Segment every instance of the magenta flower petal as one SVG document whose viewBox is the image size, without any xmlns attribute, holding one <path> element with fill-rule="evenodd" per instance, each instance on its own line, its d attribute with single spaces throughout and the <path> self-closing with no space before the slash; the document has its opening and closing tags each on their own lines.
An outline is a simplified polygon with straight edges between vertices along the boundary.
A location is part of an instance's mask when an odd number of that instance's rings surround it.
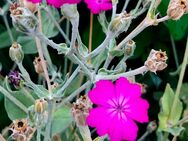
<svg viewBox="0 0 188 141">
<path fill-rule="evenodd" d="M 59 8 L 64 4 L 76 4 L 80 2 L 82 0 L 47 0 L 47 3 L 50 5 L 55 6 L 53 7 Z M 34 3 L 40 3 L 43 1 L 41 0 L 27 0 Z"/>
<path fill-rule="evenodd" d="M 142 123 L 148 121 L 148 115 L 147 111 L 149 107 L 149 105 L 147 101 L 142 99 L 141 96 L 141 86 L 137 84 L 133 84 L 128 81 L 128 80 L 124 78 L 121 78 L 116 81 L 115 85 L 110 81 L 105 80 L 101 80 L 97 82 L 96 87 L 89 92 L 89 97 L 93 103 L 97 105 L 97 108 L 91 109 L 87 118 L 87 124 L 93 127 L 97 127 L 97 133 L 101 136 L 107 134 L 110 136 L 110 140 L 113 141 L 120 141 L 124 140 L 133 141 L 136 139 L 137 135 L 138 128 L 137 125 L 132 121 L 134 120 Z"/>
<path fill-rule="evenodd" d="M 43 1 L 41 0 L 27 0 L 33 3 L 41 3 Z"/>
<path fill-rule="evenodd" d="M 95 108 L 91 110 L 90 109 L 89 116 L 87 118 L 87 123 L 92 127 L 97 127 L 97 133 L 101 136 L 105 135 L 107 132 L 108 131 L 111 120 L 112 119 L 108 118 L 109 114 L 108 114 L 106 109 L 103 107 L 98 107 L 96 108 Z M 102 113 L 100 112 L 104 113 L 100 115 L 100 114 L 97 113 Z M 96 119 L 97 117 L 97 121 Z"/>
<path fill-rule="evenodd" d="M 136 124 L 130 119 L 125 120 L 127 121 L 119 120 L 117 117 L 113 119 L 110 127 L 109 130 L 110 141 L 123 141 L 121 140 L 134 141 L 136 139 L 137 135 L 138 128 Z"/>
<path fill-rule="evenodd" d="M 140 98 L 136 100 L 130 104 L 130 111 L 128 112 L 127 113 L 128 116 L 137 121 L 142 123 L 144 122 L 148 122 L 147 109 L 148 111 L 149 105 L 147 101 Z M 135 112 L 136 111 L 138 112 Z"/>
<path fill-rule="evenodd" d="M 112 98 L 113 96 L 115 91 L 113 83 L 110 81 L 104 80 L 100 80 L 102 81 L 98 81 L 96 84 L 96 87 L 90 91 L 88 95 L 91 101 L 96 104 L 101 105 L 106 105 L 107 107 L 107 102 L 111 96 Z M 102 98 L 101 96 L 102 94 Z"/>
<path fill-rule="evenodd" d="M 136 84 L 131 84 L 127 79 L 121 78 L 117 80 L 116 83 L 115 87 L 117 96 L 120 96 L 120 94 L 126 97 L 127 98 L 134 100 L 136 99 L 134 98 L 137 98 L 141 96 L 141 89 L 140 85 Z"/>
<path fill-rule="evenodd" d="M 102 11 L 106 11 L 112 9 L 112 1 L 110 0 L 85 0 L 85 4 L 86 3 L 88 7 L 91 11 L 93 14 L 97 14 L 101 12 Z"/>
</svg>

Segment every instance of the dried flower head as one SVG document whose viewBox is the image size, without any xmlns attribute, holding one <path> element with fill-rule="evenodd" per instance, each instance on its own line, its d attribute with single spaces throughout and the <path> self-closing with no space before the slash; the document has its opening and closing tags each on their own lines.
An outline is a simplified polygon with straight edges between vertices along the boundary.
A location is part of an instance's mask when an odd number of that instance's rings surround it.
<svg viewBox="0 0 188 141">
<path fill-rule="evenodd" d="M 108 134 L 109 136 L 111 141 L 120 141 L 124 140 L 133 141 L 136 139 L 138 128 L 135 122 L 133 121 L 136 121 L 141 123 L 148 122 L 148 116 L 147 111 L 149 107 L 149 105 L 147 101 L 141 98 L 141 89 L 140 85 L 131 83 L 125 78 L 122 77 L 117 80 L 114 85 L 111 81 L 103 80 L 101 80 L 96 83 L 96 87 L 91 90 L 88 95 L 92 102 L 98 106 L 90 110 L 89 115 L 87 118 L 87 124 L 91 126 L 92 127 L 96 127 L 97 129 L 97 133 L 101 136 Z"/>
<path fill-rule="evenodd" d="M 13 121 L 13 124 L 11 128 L 9 129 L 12 131 L 12 135 L 10 136 L 14 137 L 12 138 L 18 141 L 27 141 L 27 140 L 31 135 L 33 132 L 33 128 L 30 127 L 28 123 L 28 120 L 26 119 L 19 119 L 21 120 L 17 120 Z"/>
<path fill-rule="evenodd" d="M 21 82 L 21 77 L 18 71 L 11 71 L 8 75 L 8 79 L 10 83 L 14 85 L 15 87 L 19 87 Z"/>
<path fill-rule="evenodd" d="M 35 57 L 34 61 L 33 62 L 36 73 L 41 74 L 45 73 L 44 72 L 42 65 L 42 62 L 40 57 Z M 47 64 L 46 60 L 45 63 Z"/>
<path fill-rule="evenodd" d="M 38 21 L 37 19 L 33 14 L 28 8 L 22 7 L 18 4 L 16 3 L 12 3 L 14 4 L 11 4 L 9 9 L 11 13 L 11 16 L 13 24 L 17 29 L 18 30 L 25 33 L 31 33 L 35 32 L 38 26 Z"/>
<path fill-rule="evenodd" d="M 73 102 L 72 113 L 74 118 L 78 126 L 85 126 L 86 124 L 86 118 L 88 115 L 89 111 L 92 107 L 92 104 L 88 97 L 85 95 L 83 97 L 82 95 L 79 99 L 78 98 L 74 104 Z"/>
<path fill-rule="evenodd" d="M 47 101 L 43 99 L 39 99 L 35 101 L 35 112 L 39 113 L 40 114 L 44 112 L 47 106 Z"/>
<path fill-rule="evenodd" d="M 180 19 L 183 15 L 183 14 L 187 12 L 188 3 L 187 0 L 171 0 L 168 7 L 167 12 L 167 14 L 171 19 L 176 20 Z"/>
<path fill-rule="evenodd" d="M 166 68 L 167 66 L 166 61 L 168 58 L 166 54 L 166 52 L 162 52 L 161 50 L 159 51 L 155 51 L 157 50 L 152 49 L 150 53 L 148 58 L 147 59 L 145 63 L 145 66 L 152 72 L 156 73 L 156 71 L 160 71 Z"/>
</svg>

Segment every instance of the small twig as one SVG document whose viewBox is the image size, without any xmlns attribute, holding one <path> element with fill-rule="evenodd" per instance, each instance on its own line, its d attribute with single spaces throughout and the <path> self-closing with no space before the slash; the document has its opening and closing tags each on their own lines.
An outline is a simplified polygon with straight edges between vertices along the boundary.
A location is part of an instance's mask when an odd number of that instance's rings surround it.
<svg viewBox="0 0 188 141">
<path fill-rule="evenodd" d="M 148 70 L 149 69 L 145 66 L 143 66 L 134 70 L 129 71 L 127 72 L 114 75 L 99 75 L 101 74 L 96 75 L 95 81 L 104 80 L 115 80 L 121 77 L 127 77 L 134 76 L 140 74 L 145 74 Z"/>
<path fill-rule="evenodd" d="M 77 75 L 79 73 L 80 69 L 80 67 L 77 67 L 77 68 L 72 74 L 63 86 L 62 88 L 57 91 L 56 95 L 58 95 L 62 93 L 63 93 L 63 92 L 70 84 Z"/>
<path fill-rule="evenodd" d="M 0 133 L 0 141 L 6 141 L 2 135 Z"/>
<path fill-rule="evenodd" d="M 126 0 L 123 8 L 122 11 L 123 13 L 125 11 L 130 1 L 131 0 Z"/>
<path fill-rule="evenodd" d="M 70 41 L 67 36 L 61 28 L 59 24 L 54 17 L 51 12 L 49 8 L 47 7 L 43 9 L 48 13 L 48 14 L 51 19 L 54 23 L 55 25 L 58 29 L 66 41 L 66 42 L 70 44 Z"/>
<path fill-rule="evenodd" d="M 39 56 L 41 60 L 42 67 L 44 71 L 44 75 L 48 86 L 49 93 L 53 92 L 52 91 L 51 84 L 50 85 L 50 80 L 47 68 L 47 66 L 44 59 L 43 52 L 40 40 L 36 37 L 36 44 L 39 55 Z M 40 9 L 38 9 L 38 14 L 39 24 L 39 28 L 40 32 L 42 32 L 42 28 L 41 15 Z"/>
<path fill-rule="evenodd" d="M 179 62 L 177 54 L 175 42 L 172 35 L 170 35 L 171 42 L 174 56 L 176 66 L 177 70 L 179 66 Z"/>
<path fill-rule="evenodd" d="M 12 44 L 14 41 L 14 39 L 11 31 L 10 28 L 7 18 L 5 13 L 4 12 L 2 16 L 4 21 L 4 22 L 8 32 L 11 42 Z"/>
<path fill-rule="evenodd" d="M 93 51 L 92 50 L 92 40 L 93 26 L 93 15 L 94 14 L 90 13 L 90 25 L 89 38 L 89 46 L 88 44 L 89 52 Z"/>
<path fill-rule="evenodd" d="M 90 83 L 92 82 L 88 81 L 85 83 L 74 92 L 70 95 L 63 101 L 64 103 L 69 102 L 75 97 L 79 94 L 90 85 L 92 84 Z"/>
</svg>

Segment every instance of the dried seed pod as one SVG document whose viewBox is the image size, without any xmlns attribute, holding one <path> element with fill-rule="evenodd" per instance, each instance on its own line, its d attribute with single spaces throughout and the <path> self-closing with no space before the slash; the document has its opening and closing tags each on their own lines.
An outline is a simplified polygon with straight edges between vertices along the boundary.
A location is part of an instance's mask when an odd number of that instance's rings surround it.
<svg viewBox="0 0 188 141">
<path fill-rule="evenodd" d="M 186 4 L 188 4 L 187 0 L 171 0 L 168 6 L 167 13 L 167 14 L 171 19 L 176 20 L 180 19 L 183 15 L 185 13 L 186 13 L 188 5 Z"/>
<path fill-rule="evenodd" d="M 33 134 L 33 128 L 30 127 L 28 123 L 28 120 L 26 119 L 19 119 L 21 120 L 17 120 L 13 121 L 13 124 L 11 128 L 10 129 L 12 132 L 11 137 L 12 135 L 12 138 L 18 141 L 27 141 L 29 137 Z"/>
<path fill-rule="evenodd" d="M 9 55 L 12 61 L 16 62 L 17 63 L 23 62 L 22 61 L 24 57 L 24 53 L 23 53 L 21 45 L 16 42 L 14 42 L 10 48 L 9 51 Z"/>
<path fill-rule="evenodd" d="M 33 62 L 36 73 L 41 74 L 45 73 L 44 72 L 42 65 L 42 62 L 40 57 L 35 57 L 34 61 Z M 46 60 L 45 63 L 47 64 Z"/>
<path fill-rule="evenodd" d="M 166 52 L 158 51 L 152 49 L 149 55 L 149 56 L 145 62 L 145 66 L 152 72 L 156 73 L 156 71 L 160 71 L 166 68 L 167 66 L 166 61 L 168 58 L 166 54 Z"/>
<path fill-rule="evenodd" d="M 126 56 L 132 56 L 136 47 L 136 43 L 132 40 L 129 40 L 126 45 L 125 48 L 125 50 L 124 51 Z"/>
<path fill-rule="evenodd" d="M 78 99 L 77 100 L 74 104 L 73 102 L 72 113 L 74 118 L 76 122 L 77 126 L 84 126 L 87 124 L 85 123 L 87 115 L 88 117 L 89 111 L 92 107 L 92 104 L 88 97 L 85 95 L 83 96 L 82 96 Z"/>
</svg>

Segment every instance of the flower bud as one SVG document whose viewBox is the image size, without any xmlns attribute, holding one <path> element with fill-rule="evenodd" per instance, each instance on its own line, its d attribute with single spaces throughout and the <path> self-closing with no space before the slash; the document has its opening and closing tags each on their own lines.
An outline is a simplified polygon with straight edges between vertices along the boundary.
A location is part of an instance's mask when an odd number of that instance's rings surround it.
<svg viewBox="0 0 188 141">
<path fill-rule="evenodd" d="M 92 107 L 92 104 L 88 97 L 85 95 L 83 96 L 82 96 L 78 99 L 77 99 L 76 103 L 73 103 L 72 112 L 74 118 L 76 122 L 77 126 L 85 126 L 86 124 L 86 117 L 88 116 L 89 112 L 89 111 Z"/>
<path fill-rule="evenodd" d="M 11 13 L 11 16 L 13 24 L 16 28 L 18 30 L 25 33 L 31 33 L 35 32 L 38 26 L 38 21 L 37 19 L 32 13 L 29 9 L 23 7 L 22 8 L 19 4 L 15 3 L 11 5 L 9 9 Z"/>
<path fill-rule="evenodd" d="M 40 114 L 41 112 L 42 114 L 45 110 L 47 106 L 47 101 L 46 101 L 43 99 L 39 99 L 35 101 L 35 111 Z"/>
<path fill-rule="evenodd" d="M 61 12 L 66 18 L 70 20 L 75 19 L 79 17 L 79 14 L 77 10 L 77 5 L 75 4 L 64 4 L 61 8 Z"/>
<path fill-rule="evenodd" d="M 168 6 L 167 13 L 167 14 L 171 19 L 176 20 L 180 19 L 187 10 L 188 3 L 187 0 L 171 0 Z"/>
<path fill-rule="evenodd" d="M 40 57 L 35 57 L 34 61 L 33 62 L 36 73 L 41 74 L 43 74 L 44 71 L 42 66 L 42 62 Z M 45 63 L 47 63 L 46 60 Z"/>
<path fill-rule="evenodd" d="M 109 30 L 114 33 L 115 32 L 119 32 L 122 28 L 124 25 L 125 23 L 126 25 L 127 18 L 128 20 L 130 16 L 131 15 L 127 14 L 127 12 L 123 12 L 123 13 L 118 14 L 111 22 L 109 26 Z"/>
<path fill-rule="evenodd" d="M 16 62 L 17 63 L 23 62 L 22 61 L 24 57 L 24 53 L 23 53 L 21 45 L 16 42 L 14 42 L 10 48 L 9 51 L 9 55 L 12 61 Z"/>
<path fill-rule="evenodd" d="M 36 12 L 37 8 L 38 8 L 38 4 L 33 4 L 35 3 L 30 2 L 27 0 L 20 0 L 20 5 L 24 7 L 29 9 L 32 13 Z"/>
<path fill-rule="evenodd" d="M 132 56 L 136 47 L 136 45 L 134 41 L 133 40 L 129 40 L 126 45 L 125 48 L 124 52 L 125 50 L 125 55 L 128 56 Z"/>
<path fill-rule="evenodd" d="M 152 72 L 156 73 L 156 71 L 160 71 L 166 68 L 167 66 L 166 61 L 168 58 L 166 54 L 166 52 L 158 51 L 152 49 L 150 53 L 148 58 L 147 59 L 145 63 L 145 66 Z"/>
</svg>

